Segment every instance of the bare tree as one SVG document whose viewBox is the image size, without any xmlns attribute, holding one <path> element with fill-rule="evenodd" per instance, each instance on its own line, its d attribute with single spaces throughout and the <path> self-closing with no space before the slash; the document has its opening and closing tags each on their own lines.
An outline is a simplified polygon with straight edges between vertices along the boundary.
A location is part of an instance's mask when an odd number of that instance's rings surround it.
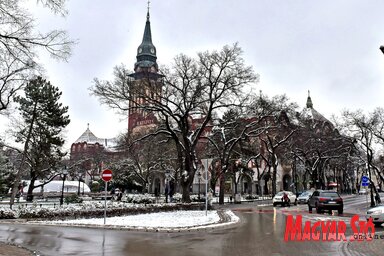
<svg viewBox="0 0 384 256">
<path fill-rule="evenodd" d="M 243 153 L 241 149 L 241 142 L 247 140 L 250 136 L 255 137 L 261 134 L 266 128 L 260 124 L 264 118 L 258 119 L 253 117 L 249 118 L 245 116 L 241 108 L 247 109 L 249 107 L 244 101 L 243 104 L 237 108 L 233 108 L 226 112 L 214 128 L 211 134 L 206 137 L 213 149 L 211 150 L 216 157 L 215 170 L 214 168 L 215 173 L 212 173 L 212 180 L 211 185 L 214 186 L 218 180 L 220 183 L 219 200 L 219 204 L 224 204 L 224 187 L 225 175 L 229 170 L 232 174 L 232 179 L 236 190 L 237 188 L 237 183 L 238 179 L 234 178 L 238 174 L 243 171 L 249 173 L 247 166 L 248 161 L 246 161 L 244 165 L 241 160 Z"/>
<path fill-rule="evenodd" d="M 196 148 L 200 139 L 207 131 L 206 129 L 216 111 L 239 104 L 244 97 L 243 87 L 257 81 L 258 77 L 253 71 L 251 67 L 245 66 L 243 58 L 241 57 L 242 51 L 238 45 L 234 44 L 233 46 L 225 46 L 221 51 L 205 52 L 199 53 L 196 59 L 191 58 L 182 54 L 176 57 L 172 69 L 163 69 L 164 79 L 164 86 L 160 89 L 151 87 L 150 83 L 138 90 L 133 83 L 128 82 L 126 70 L 119 68 L 115 70 L 117 75 L 114 82 L 95 80 L 95 85 L 90 90 L 99 98 L 101 102 L 118 109 L 127 110 L 127 101 L 134 102 L 135 108 L 150 113 L 156 113 L 161 123 L 156 130 L 146 136 L 155 136 L 163 134 L 173 141 L 177 150 L 180 179 L 180 184 L 183 188 L 182 199 L 186 202 L 190 201 L 189 189 L 192 184 L 197 167 Z M 197 113 L 201 115 L 198 123 L 191 125 L 191 116 Z"/>
<path fill-rule="evenodd" d="M 337 180 L 340 176 L 344 176 L 347 172 L 346 161 L 353 156 L 354 152 L 353 138 L 340 134 L 338 130 L 334 128 L 332 124 L 327 121 L 302 118 L 299 118 L 299 128 L 293 138 L 292 142 L 289 147 L 296 163 L 301 163 L 305 168 L 305 170 L 300 177 L 303 189 L 307 189 L 307 183 L 309 182 L 311 187 L 320 188 L 325 189 L 331 177 L 340 184 L 343 182 Z M 340 172 L 341 175 L 335 171 Z"/>
<path fill-rule="evenodd" d="M 260 94 L 255 96 L 253 101 L 249 107 L 247 115 L 254 121 L 256 125 L 251 133 L 247 134 L 250 138 L 247 149 L 244 153 L 248 158 L 247 162 L 252 161 L 257 171 L 259 187 L 261 183 L 261 179 L 265 178 L 266 173 L 267 175 L 272 178 L 272 192 L 274 195 L 276 191 L 277 171 L 277 166 L 282 162 L 285 148 L 284 146 L 295 132 L 296 128 L 290 121 L 295 115 L 297 106 L 295 102 L 290 102 L 286 95 L 277 95 L 271 98 L 268 97 L 260 92 Z"/>
<path fill-rule="evenodd" d="M 37 50 L 42 49 L 46 50 L 53 58 L 67 60 L 71 53 L 71 45 L 74 43 L 68 37 L 66 32 L 62 30 L 55 30 L 44 33 L 36 31 L 34 19 L 28 11 L 21 6 L 21 0 L 6 0 L 0 2 L 0 112 L 6 109 L 15 95 L 26 83 L 36 71 L 42 71 L 42 67 L 36 62 Z M 38 0 L 37 2 L 50 9 L 55 13 L 65 15 L 66 11 L 64 7 L 66 0 Z"/>
<path fill-rule="evenodd" d="M 377 193 L 375 185 L 372 179 L 372 175 L 375 170 L 374 163 L 374 158 L 376 153 L 375 144 L 375 132 L 378 136 L 378 131 L 381 130 L 378 126 L 381 126 L 378 116 L 374 113 L 366 114 L 361 110 L 353 111 L 344 111 L 342 114 L 342 122 L 343 126 L 341 126 L 345 132 L 355 139 L 356 143 L 357 141 L 356 146 L 360 148 L 363 153 L 365 157 L 365 161 L 367 169 L 367 174 L 370 179 L 371 187 L 370 185 L 370 190 L 371 206 L 375 206 L 374 191 Z"/>
<path fill-rule="evenodd" d="M 146 189 L 156 175 L 165 176 L 166 170 L 174 170 L 175 160 L 175 150 L 172 143 L 170 143 L 167 139 L 160 135 L 155 138 L 150 139 L 143 139 L 144 134 L 140 134 L 133 135 L 133 139 L 129 134 L 124 139 L 119 148 L 120 150 L 124 151 L 126 155 L 118 162 L 129 163 L 129 172 L 136 180 L 136 182 L 142 184 L 143 191 L 150 192 Z"/>
</svg>

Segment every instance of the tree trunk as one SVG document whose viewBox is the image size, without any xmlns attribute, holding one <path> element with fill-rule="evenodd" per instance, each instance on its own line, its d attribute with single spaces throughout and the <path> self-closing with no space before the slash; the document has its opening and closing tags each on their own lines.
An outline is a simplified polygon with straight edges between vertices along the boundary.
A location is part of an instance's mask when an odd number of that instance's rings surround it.
<svg viewBox="0 0 384 256">
<path fill-rule="evenodd" d="M 222 205 L 224 204 L 224 195 L 225 189 L 224 184 L 225 184 L 224 180 L 224 176 L 222 173 L 220 177 L 220 182 L 219 197 L 219 204 Z"/>
<path fill-rule="evenodd" d="M 27 193 L 27 197 L 26 198 L 28 202 L 32 202 L 33 200 L 33 194 L 34 184 L 36 179 L 34 178 L 32 178 L 29 185 Z"/>
<path fill-rule="evenodd" d="M 184 181 L 185 177 L 184 175 L 181 176 L 183 180 L 181 180 L 182 190 L 182 202 L 186 203 L 190 203 L 191 202 L 190 195 L 190 188 L 193 182 L 194 172 L 188 171 L 187 170 L 188 175 L 187 173 L 188 178 L 185 180 Z"/>
<path fill-rule="evenodd" d="M 189 203 L 191 202 L 190 196 L 189 185 L 184 185 L 187 183 L 183 183 L 185 184 L 181 187 L 183 188 L 182 191 L 182 202 Z"/>
<path fill-rule="evenodd" d="M 19 168 L 16 174 L 15 181 L 14 186 L 13 184 L 12 191 L 10 201 L 10 207 L 12 210 L 13 203 L 14 205 L 14 200 L 17 193 L 17 190 L 19 186 L 21 179 L 26 159 L 26 154 L 27 154 L 30 141 L 34 123 L 35 123 L 36 115 L 37 115 L 36 111 L 37 107 L 37 102 L 34 103 L 33 117 L 29 126 L 26 141 L 25 139 L 22 158 L 20 163 Z"/>
<path fill-rule="evenodd" d="M 274 196 L 276 194 L 277 190 L 277 170 L 276 166 L 273 166 L 272 181 L 272 196 Z"/>
</svg>

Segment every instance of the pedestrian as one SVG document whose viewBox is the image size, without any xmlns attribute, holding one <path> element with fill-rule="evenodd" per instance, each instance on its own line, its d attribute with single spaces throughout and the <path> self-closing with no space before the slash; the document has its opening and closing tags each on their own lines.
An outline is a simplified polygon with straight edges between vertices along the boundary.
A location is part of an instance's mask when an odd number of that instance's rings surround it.
<svg viewBox="0 0 384 256">
<path fill-rule="evenodd" d="M 156 203 L 159 203 L 160 189 L 157 187 L 155 187 L 155 197 Z"/>
<path fill-rule="evenodd" d="M 288 205 L 289 208 L 290 206 L 290 200 L 287 194 L 287 193 L 284 192 L 283 197 L 284 205 Z"/>
<path fill-rule="evenodd" d="M 168 184 L 166 184 L 164 193 L 165 195 L 165 199 L 167 203 L 168 201 L 168 191 L 169 193 L 168 188 Z"/>
<path fill-rule="evenodd" d="M 175 185 L 172 179 L 169 184 L 169 190 L 170 202 L 174 201 L 173 200 L 173 196 L 175 191 Z"/>
<path fill-rule="evenodd" d="M 119 191 L 117 194 L 117 201 L 121 201 L 123 195 L 122 191 Z"/>
</svg>

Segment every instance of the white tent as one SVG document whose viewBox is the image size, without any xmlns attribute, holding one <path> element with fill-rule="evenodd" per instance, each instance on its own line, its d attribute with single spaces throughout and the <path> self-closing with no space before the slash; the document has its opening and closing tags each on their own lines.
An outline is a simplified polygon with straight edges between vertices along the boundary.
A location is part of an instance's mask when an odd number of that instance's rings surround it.
<svg viewBox="0 0 384 256">
<path fill-rule="evenodd" d="M 33 189 L 33 193 L 50 192 L 60 192 L 62 191 L 63 181 L 61 180 L 54 180 L 41 187 Z M 64 192 L 74 192 L 74 193 L 78 192 L 79 186 L 79 181 L 65 181 L 64 184 Z M 90 189 L 88 185 L 83 182 L 80 182 L 80 192 L 86 192 L 84 193 L 90 192 Z M 23 180 L 23 182 L 27 184 L 23 191 L 25 193 L 28 191 L 30 180 Z M 43 182 L 37 181 L 35 181 L 35 185 L 39 185 Z"/>
</svg>

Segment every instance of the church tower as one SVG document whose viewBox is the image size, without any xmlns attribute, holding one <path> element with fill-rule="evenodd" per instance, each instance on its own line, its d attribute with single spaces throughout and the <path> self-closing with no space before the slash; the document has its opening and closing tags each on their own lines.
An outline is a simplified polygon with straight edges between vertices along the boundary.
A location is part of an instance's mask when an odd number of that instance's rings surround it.
<svg viewBox="0 0 384 256">
<path fill-rule="evenodd" d="M 137 51 L 136 62 L 134 66 L 134 73 L 129 75 L 131 90 L 131 101 L 129 102 L 128 131 L 131 134 L 155 127 L 157 124 L 157 118 L 153 113 L 147 110 L 144 110 L 145 106 L 150 106 L 152 101 L 161 100 L 162 81 L 163 75 L 159 74 L 156 52 L 156 48 L 152 42 L 151 28 L 150 24 L 149 3 L 148 4 L 148 8 L 143 38 L 141 44 L 138 46 Z"/>
</svg>

